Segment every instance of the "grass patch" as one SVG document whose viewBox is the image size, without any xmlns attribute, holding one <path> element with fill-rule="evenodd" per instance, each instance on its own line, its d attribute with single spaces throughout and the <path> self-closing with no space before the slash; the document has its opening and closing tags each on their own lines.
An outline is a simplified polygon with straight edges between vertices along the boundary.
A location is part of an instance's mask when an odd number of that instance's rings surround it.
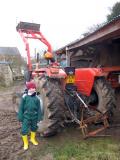
<svg viewBox="0 0 120 160">
<path fill-rule="evenodd" d="M 70 139 L 65 137 L 63 141 L 59 141 L 59 137 L 57 141 L 57 136 L 56 138 L 52 138 L 47 140 L 43 140 L 43 141 L 40 148 L 33 149 L 31 152 L 31 156 L 32 160 L 37 160 L 41 159 L 42 160 L 120 160 L 120 143 L 117 142 L 110 138 L 98 139 L 78 140 L 77 138 L 75 139 Z"/>
<path fill-rule="evenodd" d="M 79 130 L 75 129 L 71 127 L 72 128 L 66 128 L 62 133 L 50 138 L 39 138 L 38 136 L 39 142 L 39 146 L 35 147 L 32 145 L 31 145 L 29 150 L 19 159 L 23 160 L 69 160 L 120 160 L 120 140 L 114 139 L 111 137 L 97 138 L 93 138 L 85 140 L 83 140 Z"/>
<path fill-rule="evenodd" d="M 111 139 L 100 139 L 94 140 L 96 139 L 92 140 L 83 141 L 79 142 L 67 142 L 64 146 L 57 149 L 56 150 L 54 154 L 54 159 L 57 160 L 90 160 L 118 160 L 120 156 L 119 151 L 120 147 L 119 144 L 114 143 Z"/>
</svg>

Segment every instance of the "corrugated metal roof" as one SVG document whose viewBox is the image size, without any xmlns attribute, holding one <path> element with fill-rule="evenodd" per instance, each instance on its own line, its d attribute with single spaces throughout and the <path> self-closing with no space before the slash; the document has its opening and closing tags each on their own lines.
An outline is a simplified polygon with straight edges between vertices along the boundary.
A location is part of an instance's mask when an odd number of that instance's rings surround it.
<svg viewBox="0 0 120 160">
<path fill-rule="evenodd" d="M 0 47 L 0 54 L 13 55 L 20 55 L 20 53 L 17 47 Z"/>
<path fill-rule="evenodd" d="M 66 45 L 60 48 L 53 52 L 57 53 L 61 53 L 61 52 L 66 50 L 67 46 L 69 50 L 69 47 L 79 42 L 84 40 L 85 39 L 86 39 L 96 33 L 101 30 L 105 27 L 108 26 L 113 23 L 117 21 L 118 20 L 120 20 L 120 15 L 118 15 L 118 16 L 114 18 L 110 21 L 103 24 L 102 24 L 100 28 L 91 33 L 87 36 L 83 38 L 79 39 L 77 39 L 73 41 L 70 43 L 69 43 Z"/>
</svg>

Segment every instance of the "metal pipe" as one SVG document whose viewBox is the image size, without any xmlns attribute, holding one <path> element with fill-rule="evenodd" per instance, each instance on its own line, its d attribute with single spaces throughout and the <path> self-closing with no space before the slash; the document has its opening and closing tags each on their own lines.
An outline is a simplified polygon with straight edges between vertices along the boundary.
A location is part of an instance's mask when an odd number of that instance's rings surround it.
<svg viewBox="0 0 120 160">
<path fill-rule="evenodd" d="M 77 92 L 76 91 L 76 95 L 81 102 L 82 102 L 86 109 L 87 108 L 88 110 L 88 107 L 81 97 L 79 96 Z"/>
</svg>

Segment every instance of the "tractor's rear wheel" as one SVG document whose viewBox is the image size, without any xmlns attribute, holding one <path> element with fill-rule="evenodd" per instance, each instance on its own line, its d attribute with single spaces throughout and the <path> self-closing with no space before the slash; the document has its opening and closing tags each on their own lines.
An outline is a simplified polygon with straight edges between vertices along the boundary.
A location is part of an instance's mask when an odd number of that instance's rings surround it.
<svg viewBox="0 0 120 160">
<path fill-rule="evenodd" d="M 115 95 L 113 90 L 111 86 L 106 80 L 105 78 L 99 78 L 95 81 L 91 96 L 89 98 L 89 102 L 88 102 L 90 106 L 95 106 L 97 110 L 101 112 L 102 114 L 107 113 L 109 113 L 109 116 L 112 115 L 113 111 L 114 107 L 115 109 L 116 104 L 115 99 Z"/>
<path fill-rule="evenodd" d="M 38 84 L 38 88 L 40 92 L 40 96 L 39 96 L 42 108 L 43 108 L 43 114 L 44 112 L 43 120 L 39 123 L 39 127 L 38 131 L 43 134 L 44 137 L 48 137 L 54 135 L 61 129 L 64 112 L 63 109 L 64 103 L 64 99 L 60 85 L 60 81 L 57 79 L 48 79 L 45 77 L 41 77 Z"/>
</svg>

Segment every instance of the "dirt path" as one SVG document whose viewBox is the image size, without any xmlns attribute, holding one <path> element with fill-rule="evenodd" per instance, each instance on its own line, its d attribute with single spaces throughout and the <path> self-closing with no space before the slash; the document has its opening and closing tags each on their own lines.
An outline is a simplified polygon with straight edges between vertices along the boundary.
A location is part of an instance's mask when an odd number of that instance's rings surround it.
<svg viewBox="0 0 120 160">
<path fill-rule="evenodd" d="M 0 160 L 20 160 L 20 156 L 25 154 L 24 153 L 22 146 L 23 145 L 21 140 L 20 131 L 20 124 L 17 119 L 16 116 L 17 118 L 16 112 L 15 114 L 14 108 L 12 104 L 12 95 L 14 91 L 20 92 L 22 91 L 24 87 L 23 83 L 19 83 L 19 85 L 16 85 L 5 90 L 0 91 Z M 116 137 L 117 136 L 119 136 L 120 130 L 120 128 L 117 128 L 116 131 L 113 127 L 113 129 L 108 129 L 110 130 L 106 131 L 106 135 L 108 133 Z M 119 107 L 120 101 L 120 96 L 118 96 L 118 100 L 117 104 Z M 119 115 L 120 115 L 120 106 L 119 108 L 119 112 L 115 113 Z M 74 137 L 74 135 L 72 135 L 70 136 Z M 75 136 L 77 136 L 76 134 Z"/>
<path fill-rule="evenodd" d="M 19 83 L 19 85 L 15 84 L 13 87 L 9 87 L 8 89 L 1 90 L 0 93 L 0 160 L 14 160 L 17 154 L 18 156 L 22 151 L 23 153 L 22 146 L 22 142 L 20 136 L 20 125 L 16 117 L 17 117 L 16 113 L 15 113 L 13 104 L 12 103 L 12 96 L 15 91 L 21 92 L 22 91 L 24 87 L 23 83 Z"/>
<path fill-rule="evenodd" d="M 19 130 L 20 130 L 20 126 L 17 120 L 16 119 L 16 114 L 14 112 L 10 111 L 4 111 L 6 110 L 2 111 L 1 109 L 0 114 L 0 160 L 10 160 L 14 159 L 16 155 L 18 155 L 21 151 L 22 153 L 22 143 L 20 139 L 20 135 Z"/>
</svg>

